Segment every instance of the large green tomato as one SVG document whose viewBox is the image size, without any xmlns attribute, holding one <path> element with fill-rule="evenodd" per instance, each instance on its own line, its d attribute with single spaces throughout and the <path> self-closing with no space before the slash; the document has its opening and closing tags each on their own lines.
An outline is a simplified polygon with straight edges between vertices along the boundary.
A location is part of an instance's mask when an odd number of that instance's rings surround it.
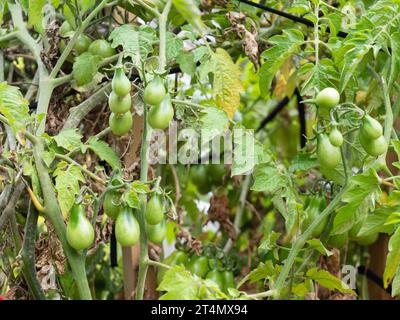
<svg viewBox="0 0 400 320">
<path fill-rule="evenodd" d="M 361 132 L 365 138 L 370 139 L 376 139 L 383 135 L 383 129 L 380 123 L 375 119 L 368 115 L 366 115 L 363 119 L 362 121 Z"/>
<path fill-rule="evenodd" d="M 363 132 L 361 131 L 359 136 L 360 142 L 361 145 L 368 154 L 372 156 L 377 156 L 381 155 L 385 153 L 387 147 L 386 142 L 384 136 L 380 136 L 376 139 L 370 139 L 364 136 Z"/>
<path fill-rule="evenodd" d="M 79 54 L 77 55 L 79 55 L 87 51 L 92 41 L 88 36 L 84 34 L 80 34 L 74 46 L 75 51 Z"/>
<path fill-rule="evenodd" d="M 117 68 L 115 71 L 112 81 L 112 89 L 117 95 L 122 97 L 125 96 L 130 93 L 131 89 L 131 83 L 129 79 L 125 74 L 123 68 Z"/>
<path fill-rule="evenodd" d="M 194 274 L 202 278 L 205 277 L 209 270 L 209 261 L 207 257 L 194 255 L 195 256 L 192 256 L 187 266 L 187 269 Z"/>
<path fill-rule="evenodd" d="M 228 293 L 228 289 L 230 288 L 234 288 L 236 287 L 235 283 L 234 276 L 233 272 L 230 270 L 224 270 L 222 273 L 223 282 L 223 286 L 222 288 L 223 292 Z"/>
<path fill-rule="evenodd" d="M 122 97 L 118 95 L 113 91 L 112 91 L 109 96 L 109 97 L 108 101 L 110 110 L 114 113 L 118 114 L 122 114 L 127 112 L 130 111 L 131 107 L 131 98 L 130 94 L 128 94 Z"/>
<path fill-rule="evenodd" d="M 159 195 L 155 194 L 153 194 L 147 204 L 145 212 L 145 218 L 147 223 L 151 225 L 156 225 L 160 223 L 164 218 L 164 210 L 162 200 Z"/>
<path fill-rule="evenodd" d="M 118 135 L 116 136 L 121 136 L 129 132 L 132 127 L 133 120 L 132 119 L 132 115 L 130 111 L 127 112 L 122 114 L 111 113 L 109 120 L 109 125 L 113 134 Z"/>
<path fill-rule="evenodd" d="M 160 104 L 152 106 L 149 113 L 148 118 L 148 122 L 153 129 L 167 129 L 174 115 L 174 109 L 173 109 L 170 97 L 168 93 L 161 102 Z"/>
<path fill-rule="evenodd" d="M 329 87 L 322 90 L 317 94 L 316 98 L 316 102 L 317 106 L 329 110 L 339 104 L 340 98 L 339 92 L 334 88 Z"/>
<path fill-rule="evenodd" d="M 92 225 L 86 216 L 85 210 L 83 205 L 74 204 L 70 212 L 70 217 L 67 226 L 67 240 L 70 246 L 77 250 L 82 250 L 87 248 L 91 246 L 94 240 L 94 230 Z"/>
<path fill-rule="evenodd" d="M 160 245 L 165 238 L 167 230 L 165 220 L 163 219 L 159 224 L 151 225 L 152 224 L 147 224 L 147 233 L 148 239 L 152 242 Z"/>
<path fill-rule="evenodd" d="M 131 208 L 127 207 L 123 207 L 117 217 L 115 227 L 115 235 L 118 242 L 121 246 L 126 247 L 133 246 L 138 242 L 140 235 L 140 227 L 138 222 L 133 213 Z"/>
<path fill-rule="evenodd" d="M 221 290 L 224 291 L 225 287 L 224 279 L 220 271 L 216 269 L 213 269 L 209 271 L 206 276 L 206 279 L 211 280 L 216 283 Z"/>
<path fill-rule="evenodd" d="M 119 192 L 115 191 L 109 191 L 111 192 L 107 192 L 104 198 L 103 206 L 104 212 L 108 216 L 113 219 L 116 219 L 121 209 L 121 195 Z"/>
<path fill-rule="evenodd" d="M 159 76 L 156 76 L 152 81 L 148 83 L 144 91 L 144 102 L 147 104 L 153 105 L 157 105 L 161 103 L 164 98 L 166 94 L 166 92 L 164 84 L 162 80 Z"/>
<path fill-rule="evenodd" d="M 334 168 L 340 163 L 341 157 L 340 149 L 339 148 L 332 145 L 328 138 L 325 134 L 321 134 L 318 136 L 317 151 L 317 158 L 321 166 L 332 169 Z"/>
<path fill-rule="evenodd" d="M 101 39 L 97 39 L 91 43 L 88 49 L 88 51 L 94 55 L 98 55 L 104 58 L 110 57 L 116 53 L 114 49 L 112 48 L 110 43 L 105 40 Z"/>
</svg>

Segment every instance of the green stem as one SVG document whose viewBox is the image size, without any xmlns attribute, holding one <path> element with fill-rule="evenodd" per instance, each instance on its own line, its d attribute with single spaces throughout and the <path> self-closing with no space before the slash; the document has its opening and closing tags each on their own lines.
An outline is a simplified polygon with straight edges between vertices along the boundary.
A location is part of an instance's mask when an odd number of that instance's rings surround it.
<svg viewBox="0 0 400 320">
<path fill-rule="evenodd" d="M 59 154 L 55 154 L 56 158 L 63 160 L 69 163 L 78 166 L 81 171 L 85 173 L 93 179 L 98 182 L 104 185 L 105 183 L 105 181 L 101 178 L 90 171 L 84 167 L 74 160 L 69 157 L 65 155 Z"/>
<path fill-rule="evenodd" d="M 11 32 L 6 34 L 2 36 L 0 36 L 0 43 L 3 42 L 13 39 L 18 37 L 18 31 L 13 31 Z"/>
<path fill-rule="evenodd" d="M 172 267 L 166 264 L 152 260 L 148 259 L 146 262 L 147 265 L 151 266 L 164 268 L 169 269 L 173 268 Z"/>
<path fill-rule="evenodd" d="M 159 19 L 159 70 L 162 74 L 165 70 L 166 62 L 166 31 L 168 15 L 171 8 L 172 2 L 172 0 L 168 0 Z"/>
<path fill-rule="evenodd" d="M 316 218 L 300 237 L 298 237 L 292 247 L 283 267 L 280 272 L 275 284 L 274 288 L 276 289 L 277 299 L 281 293 L 286 280 L 298 254 L 306 242 L 310 237 L 312 233 L 325 218 L 340 204 L 342 196 L 347 190 L 347 185 L 344 185 L 341 190 L 324 210 Z"/>
<path fill-rule="evenodd" d="M 140 228 L 140 247 L 139 268 L 137 284 L 136 291 L 136 300 L 143 300 L 145 282 L 148 266 L 147 262 L 148 260 L 148 244 L 145 226 L 145 219 L 144 215 L 146 210 L 147 198 L 146 194 L 140 194 L 141 209 L 138 217 Z M 148 176 L 148 157 L 149 141 L 148 136 L 150 131 L 147 122 L 147 109 L 145 105 L 143 117 L 144 125 L 142 139 L 142 143 L 140 155 L 140 162 L 141 166 L 140 175 L 140 181 L 147 183 Z"/>
<path fill-rule="evenodd" d="M 66 236 L 66 228 L 58 202 L 51 178 L 50 177 L 48 170 L 43 160 L 44 145 L 42 141 L 38 140 L 37 144 L 33 147 L 33 153 L 36 169 L 38 173 L 39 179 L 45 204 L 45 214 L 52 224 L 57 235 L 60 241 L 71 268 L 74 279 L 81 299 L 87 300 L 91 300 L 91 294 L 86 275 L 85 264 L 85 257 L 72 248 L 68 243 Z"/>
</svg>

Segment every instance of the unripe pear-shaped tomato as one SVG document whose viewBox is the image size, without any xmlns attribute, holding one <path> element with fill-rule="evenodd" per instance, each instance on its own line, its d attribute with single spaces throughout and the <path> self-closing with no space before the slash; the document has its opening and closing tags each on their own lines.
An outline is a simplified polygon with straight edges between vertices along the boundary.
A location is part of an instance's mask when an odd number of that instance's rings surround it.
<svg viewBox="0 0 400 320">
<path fill-rule="evenodd" d="M 376 139 L 383 135 L 383 129 L 381 124 L 375 119 L 368 115 L 367 115 L 362 119 L 361 133 L 365 138 L 370 139 Z"/>
<path fill-rule="evenodd" d="M 165 129 L 169 126 L 170 122 L 173 118 L 174 114 L 174 109 L 173 109 L 170 96 L 167 94 L 161 102 L 160 104 L 152 106 L 149 113 L 148 117 L 148 121 L 151 127 L 155 129 Z"/>
<path fill-rule="evenodd" d="M 192 256 L 188 263 L 187 268 L 189 271 L 198 276 L 202 278 L 204 278 L 207 274 L 209 270 L 209 261 L 207 257 L 205 256 L 199 256 L 196 255 Z"/>
<path fill-rule="evenodd" d="M 114 76 L 112 80 L 112 90 L 119 96 L 126 96 L 131 90 L 131 83 L 129 79 L 125 74 L 123 68 L 117 68 L 115 71 Z"/>
<path fill-rule="evenodd" d="M 87 51 L 92 41 L 88 36 L 84 34 L 80 34 L 74 46 L 74 48 L 78 54 L 79 55 Z"/>
<path fill-rule="evenodd" d="M 132 209 L 126 206 L 120 211 L 116 220 L 115 229 L 115 233 L 116 239 L 121 246 L 126 247 L 135 245 L 138 241 L 140 236 L 140 228 L 139 224 L 137 220 L 133 214 Z"/>
<path fill-rule="evenodd" d="M 115 50 L 111 47 L 111 44 L 107 41 L 103 39 L 97 39 L 91 43 L 88 49 L 88 51 L 94 55 L 97 55 L 102 57 L 105 58 L 109 57 L 115 54 Z"/>
<path fill-rule="evenodd" d="M 112 91 L 109 96 L 109 97 L 108 101 L 110 110 L 114 113 L 121 114 L 125 113 L 129 111 L 130 111 L 131 105 L 131 98 L 130 94 L 124 95 L 126 96 L 121 96 L 117 95 L 114 91 Z"/>
<path fill-rule="evenodd" d="M 83 205 L 78 204 L 74 204 L 70 212 L 70 217 L 67 226 L 67 240 L 70 246 L 76 250 L 82 250 L 87 248 L 91 246 L 94 240 L 94 230 L 92 225 L 86 216 L 85 210 Z"/>
<path fill-rule="evenodd" d="M 369 139 L 365 137 L 362 131 L 361 131 L 359 136 L 361 145 L 368 154 L 372 156 L 378 156 L 382 154 L 386 151 L 386 142 L 384 136 L 380 136 L 376 139 Z"/>
<path fill-rule="evenodd" d="M 339 92 L 334 88 L 329 87 L 322 90 L 317 94 L 315 102 L 316 102 L 317 106 L 328 110 L 339 104 L 340 98 Z"/>
<path fill-rule="evenodd" d="M 343 143 L 343 136 L 339 130 L 335 127 L 331 130 L 331 131 L 329 135 L 329 140 L 333 146 L 338 147 L 340 147 Z"/>
<path fill-rule="evenodd" d="M 108 216 L 113 219 L 116 219 L 121 209 L 121 194 L 115 191 L 111 191 L 105 194 L 103 205 L 104 213 Z"/>
<path fill-rule="evenodd" d="M 224 270 L 222 273 L 223 282 L 223 286 L 222 288 L 223 292 L 228 293 L 228 289 L 230 288 L 234 288 L 236 287 L 234 279 L 234 275 L 232 271 L 230 270 Z"/>
<path fill-rule="evenodd" d="M 147 231 L 148 239 L 152 242 L 160 245 L 165 238 L 167 230 L 165 220 L 163 219 L 160 223 L 155 225 L 147 224 Z"/>
<path fill-rule="evenodd" d="M 130 111 L 127 112 L 122 114 L 111 113 L 109 120 L 109 125 L 113 134 L 118 135 L 116 136 L 121 136 L 129 132 L 132 127 L 132 115 Z"/>
<path fill-rule="evenodd" d="M 156 76 L 153 80 L 148 83 L 144 91 L 144 102 L 147 104 L 153 105 L 157 105 L 161 103 L 164 98 L 166 94 L 166 92 L 162 79 L 158 76 Z"/>
<path fill-rule="evenodd" d="M 224 280 L 222 275 L 220 271 L 216 269 L 212 269 L 207 273 L 206 278 L 207 279 L 214 281 L 218 286 L 221 290 L 224 290 Z"/>
<path fill-rule="evenodd" d="M 150 225 L 156 225 L 160 223 L 164 218 L 164 210 L 162 200 L 159 195 L 155 194 L 153 194 L 147 204 L 145 212 L 145 216 L 146 222 Z"/>
<path fill-rule="evenodd" d="M 339 148 L 332 145 L 328 138 L 325 134 L 321 134 L 318 136 L 317 151 L 317 158 L 321 166 L 332 169 L 336 167 L 339 164 L 341 157 L 340 149 Z"/>
</svg>

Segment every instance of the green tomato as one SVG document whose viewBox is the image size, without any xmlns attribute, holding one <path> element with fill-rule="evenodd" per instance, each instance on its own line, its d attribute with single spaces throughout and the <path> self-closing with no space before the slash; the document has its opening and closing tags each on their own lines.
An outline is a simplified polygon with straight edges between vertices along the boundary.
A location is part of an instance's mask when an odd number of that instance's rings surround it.
<svg viewBox="0 0 400 320">
<path fill-rule="evenodd" d="M 190 177 L 191 181 L 195 184 L 198 190 L 201 194 L 206 194 L 211 191 L 211 185 L 207 177 L 208 177 L 207 167 L 208 166 L 199 164 L 190 166 Z"/>
<path fill-rule="evenodd" d="M 80 34 L 74 46 L 75 51 L 79 54 L 77 55 L 79 55 L 87 51 L 92 41 L 88 36 L 84 34 Z"/>
<path fill-rule="evenodd" d="M 379 236 L 379 233 L 373 233 L 365 235 L 356 238 L 356 242 L 360 245 L 363 246 L 369 246 L 376 242 Z"/>
<path fill-rule="evenodd" d="M 113 219 L 116 219 L 121 209 L 121 195 L 119 192 L 115 191 L 109 191 L 111 192 L 107 192 L 104 198 L 103 206 L 104 212 L 108 216 Z"/>
<path fill-rule="evenodd" d="M 160 223 L 164 218 L 164 210 L 162 200 L 159 195 L 155 194 L 153 194 L 147 204 L 145 212 L 145 218 L 147 223 L 151 225 L 156 225 Z"/>
<path fill-rule="evenodd" d="M 221 290 L 224 290 L 224 279 L 220 271 L 216 269 L 213 269 L 208 272 L 206 276 L 206 279 L 211 280 L 216 283 Z"/>
<path fill-rule="evenodd" d="M 82 250 L 87 248 L 91 246 L 94 240 L 94 230 L 92 225 L 86 216 L 85 210 L 83 205 L 74 204 L 71 209 L 70 216 L 67 226 L 67 240 L 70 246 L 76 250 Z"/>
<path fill-rule="evenodd" d="M 361 145 L 368 154 L 372 156 L 378 156 L 384 154 L 387 146 L 386 143 L 384 136 L 381 136 L 376 139 L 368 139 L 368 138 L 364 136 L 363 132 L 361 130 L 359 137 L 360 143 Z"/>
<path fill-rule="evenodd" d="M 376 139 L 383 135 L 383 129 L 381 124 L 375 119 L 368 115 L 366 115 L 363 119 L 362 121 L 361 132 L 365 138 L 370 139 Z"/>
<path fill-rule="evenodd" d="M 167 230 L 165 220 L 163 219 L 160 223 L 155 225 L 147 224 L 147 231 L 148 239 L 152 242 L 157 244 L 161 244 L 165 238 Z"/>
<path fill-rule="evenodd" d="M 121 136 L 129 132 L 132 127 L 132 115 L 130 111 L 127 112 L 122 114 L 111 113 L 109 120 L 109 125 L 113 134 L 118 135 L 116 136 Z"/>
<path fill-rule="evenodd" d="M 100 56 L 104 58 L 110 57 L 116 53 L 114 49 L 112 48 L 110 43 L 105 40 L 101 39 L 97 39 L 91 43 L 88 49 L 88 51 L 94 55 L 96 55 Z"/>
<path fill-rule="evenodd" d="M 223 282 L 223 286 L 222 288 L 223 292 L 228 293 L 228 289 L 231 288 L 236 288 L 233 271 L 229 270 L 224 270 L 222 273 Z"/>
<path fill-rule="evenodd" d="M 163 263 L 171 266 L 178 265 L 185 265 L 189 259 L 188 255 L 184 252 L 179 250 L 174 250 L 168 257 L 163 260 Z M 157 283 L 160 284 L 167 270 L 166 268 L 160 268 L 157 274 Z"/>
<path fill-rule="evenodd" d="M 131 89 L 131 83 L 129 79 L 125 74 L 122 68 L 117 68 L 115 71 L 112 81 L 112 89 L 117 95 L 122 97 L 125 96 L 130 93 Z"/>
<path fill-rule="evenodd" d="M 343 143 L 343 137 L 340 131 L 335 127 L 331 130 L 331 131 L 329 135 L 329 140 L 333 146 L 338 147 L 340 147 Z"/>
<path fill-rule="evenodd" d="M 131 108 L 131 98 L 130 94 L 123 96 L 122 97 L 118 95 L 113 91 L 112 91 L 109 96 L 109 97 L 108 101 L 110 110 L 114 113 L 121 114 L 128 112 Z"/>
<path fill-rule="evenodd" d="M 68 21 L 64 21 L 61 25 L 59 31 L 59 32 L 61 36 L 65 37 L 67 33 L 73 31 L 73 29 L 69 23 Z"/>
<path fill-rule="evenodd" d="M 116 220 L 115 229 L 115 233 L 116 239 L 121 246 L 126 247 L 133 246 L 138 242 L 140 235 L 140 227 L 138 222 L 133 213 L 131 208 L 127 207 L 123 207 L 120 211 Z"/>
<path fill-rule="evenodd" d="M 346 233 L 341 233 L 343 234 L 334 235 L 329 237 L 327 244 L 332 247 L 334 247 L 338 249 L 341 249 L 346 243 L 348 239 L 348 234 Z"/>
<path fill-rule="evenodd" d="M 321 134 L 318 136 L 317 151 L 317 158 L 321 166 L 332 169 L 336 167 L 340 162 L 341 156 L 340 150 L 339 148 L 332 145 L 328 138 L 325 134 Z"/>
<path fill-rule="evenodd" d="M 207 166 L 207 176 L 208 176 L 211 183 L 215 185 L 219 185 L 221 184 L 226 173 L 225 167 L 224 164 L 210 164 L 208 165 Z"/>
<path fill-rule="evenodd" d="M 194 257 L 193 255 L 188 263 L 187 268 L 187 269 L 194 274 L 195 274 L 200 277 L 203 278 L 205 277 L 209 270 L 209 261 L 207 257 L 194 255 Z"/>
<path fill-rule="evenodd" d="M 159 105 L 163 100 L 166 94 L 166 92 L 163 81 L 162 80 L 159 76 L 156 76 L 152 81 L 148 83 L 144 91 L 144 101 L 146 104 L 155 105 Z"/>
<path fill-rule="evenodd" d="M 316 102 L 317 106 L 329 110 L 339 104 L 340 98 L 339 92 L 334 88 L 328 87 L 319 92 L 316 97 Z"/>
<path fill-rule="evenodd" d="M 171 103 L 171 99 L 169 95 L 167 94 L 159 105 L 152 106 L 149 113 L 148 120 L 148 121 L 150 125 L 153 129 L 164 129 L 168 128 L 169 125 L 174 116 L 174 110 Z"/>
</svg>

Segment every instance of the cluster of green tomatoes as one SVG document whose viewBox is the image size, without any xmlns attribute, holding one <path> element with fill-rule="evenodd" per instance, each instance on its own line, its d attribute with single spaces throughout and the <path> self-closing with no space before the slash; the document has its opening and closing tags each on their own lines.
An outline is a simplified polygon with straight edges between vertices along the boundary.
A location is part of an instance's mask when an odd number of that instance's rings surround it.
<svg viewBox="0 0 400 320">
<path fill-rule="evenodd" d="M 343 143 L 343 136 L 334 122 L 331 127 L 329 135 L 322 133 L 318 134 L 317 141 L 317 158 L 321 166 L 328 169 L 333 169 L 337 167 L 341 161 L 341 153 L 340 148 Z M 369 115 L 364 113 L 362 120 L 362 123 L 359 132 L 359 140 L 362 147 L 368 155 L 376 157 L 383 154 L 386 150 L 386 143 L 383 134 L 383 129 L 380 123 Z M 326 88 L 318 93 L 314 101 L 318 108 L 328 112 L 339 104 L 340 96 L 337 90 L 333 88 Z"/>
<path fill-rule="evenodd" d="M 211 280 L 218 285 L 222 292 L 227 293 L 229 288 L 236 288 L 234 277 L 232 261 L 229 261 L 226 257 L 218 258 L 216 254 L 205 250 L 200 255 L 195 253 L 190 254 L 185 251 L 177 249 L 172 252 L 168 257 L 163 260 L 163 263 L 170 266 L 179 265 L 184 266 L 187 270 L 201 278 Z M 157 282 L 160 283 L 164 276 L 167 269 L 163 268 L 158 271 L 157 278 Z"/>
</svg>

